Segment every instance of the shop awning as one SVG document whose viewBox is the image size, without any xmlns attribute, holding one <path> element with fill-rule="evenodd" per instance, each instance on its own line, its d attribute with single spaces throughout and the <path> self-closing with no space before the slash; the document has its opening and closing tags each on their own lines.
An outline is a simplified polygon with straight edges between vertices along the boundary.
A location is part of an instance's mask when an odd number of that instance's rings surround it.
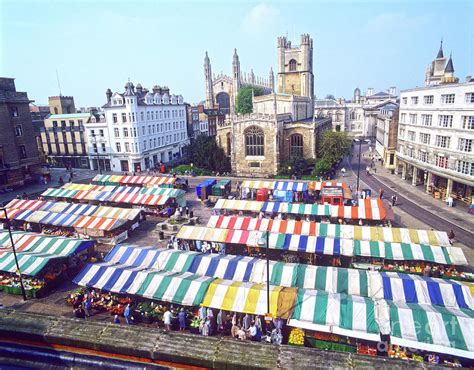
<svg viewBox="0 0 474 370">
<path fill-rule="evenodd" d="M 256 212 L 256 213 L 260 212 L 264 203 L 259 201 L 236 200 L 218 199 L 213 209 L 225 209 L 232 210 L 247 211 Z"/>
<path fill-rule="evenodd" d="M 26 275 L 35 276 L 51 261 L 59 258 L 63 258 L 63 256 L 50 254 L 45 254 L 17 253 L 18 261 L 22 275 Z M 8 272 L 13 273 L 17 271 L 16 265 L 13 252 L 4 252 L 0 260 L 0 271 Z"/>
<path fill-rule="evenodd" d="M 267 311 L 266 285 L 247 282 L 239 282 L 228 280 L 217 279 L 211 283 L 202 303 L 202 306 L 225 310 L 228 311 L 260 315 L 264 315 Z M 291 307 L 296 295 L 296 289 L 292 288 L 285 288 L 278 286 L 270 285 L 270 313 L 275 317 L 288 318 L 288 311 L 281 305 L 278 298 L 284 289 L 289 293 L 295 293 L 286 296 L 286 303 Z"/>
<path fill-rule="evenodd" d="M 331 217 L 336 218 L 351 219 L 374 220 L 385 220 L 387 216 L 387 213 L 385 209 L 381 200 L 364 200 L 360 202 L 358 206 L 333 206 L 331 209 Z"/>
<path fill-rule="evenodd" d="M 120 244 L 113 247 L 113 248 L 107 255 L 104 259 L 104 261 L 109 262 L 113 264 L 121 264 L 134 267 L 152 268 L 161 252 L 165 251 L 165 249 L 158 249 L 154 247 L 147 247 L 132 245 L 124 245 Z"/>
<path fill-rule="evenodd" d="M 201 276 L 206 276 L 224 279 L 240 281 L 248 281 L 250 280 L 254 264 L 259 260 L 256 258 L 240 256 L 213 254 L 198 254 L 193 260 L 188 271 Z"/>
<path fill-rule="evenodd" d="M 52 197 L 69 198 L 73 198 L 78 192 L 78 190 L 70 190 L 61 188 L 59 189 L 50 188 L 41 194 L 41 196 L 46 197 Z"/>
<path fill-rule="evenodd" d="M 28 216 L 29 217 L 25 220 L 32 223 L 40 223 L 42 219 L 49 215 L 50 213 L 51 212 L 43 211 L 34 211 Z"/>
<path fill-rule="evenodd" d="M 263 189 L 261 188 L 273 189 L 274 181 L 268 181 L 254 180 L 256 181 L 248 180 L 244 180 L 243 182 L 242 180 L 241 188 L 254 189 Z"/>
<path fill-rule="evenodd" d="M 262 209 L 263 212 L 270 213 L 274 213 L 303 215 L 320 216 L 324 216 L 329 217 L 331 214 L 330 210 L 330 206 L 326 205 L 310 204 L 279 202 L 264 202 Z"/>
<path fill-rule="evenodd" d="M 72 203 L 63 202 L 47 201 L 41 208 L 41 210 L 51 212 L 57 213 L 61 213 L 65 212 L 65 210 L 71 207 Z"/>
<path fill-rule="evenodd" d="M 400 303 L 388 301 L 391 327 L 391 343 L 397 345 L 418 349 L 474 359 L 474 315 L 472 310 L 463 310 L 455 308 L 447 308 L 434 305 L 425 305 L 413 303 Z"/>
<path fill-rule="evenodd" d="M 303 182 L 283 181 L 276 181 L 273 186 L 273 189 L 276 190 L 290 191 L 297 192 L 302 192 L 307 191 L 308 188 L 307 183 Z"/>
<path fill-rule="evenodd" d="M 77 220 L 73 225 L 74 227 L 101 230 L 109 231 L 118 228 L 126 222 L 124 220 L 108 218 L 89 216 L 80 216 Z"/>
<path fill-rule="evenodd" d="M 85 204 L 71 204 L 61 212 L 70 214 L 79 215 L 84 215 L 89 216 L 96 212 L 98 208 L 98 206 Z"/>
<path fill-rule="evenodd" d="M 176 272 L 187 272 L 193 261 L 195 257 L 199 255 L 199 252 L 187 251 L 170 250 L 162 251 L 158 256 L 152 268 L 159 271 Z"/>
<path fill-rule="evenodd" d="M 315 290 L 303 289 L 299 289 L 294 311 L 292 316 L 288 323 L 289 326 L 300 327 L 306 329 L 338 334 L 367 340 L 376 341 L 380 341 L 379 330 L 379 326 L 376 320 L 376 306 L 374 301 L 368 298 L 343 294 L 329 293 Z"/>
<path fill-rule="evenodd" d="M 104 206 L 99 206 L 96 211 L 91 215 L 97 217 L 104 217 L 125 220 L 132 220 L 136 219 L 139 215 L 141 211 L 139 209 L 123 208 Z"/>
<path fill-rule="evenodd" d="M 44 201 L 36 200 L 28 200 L 14 199 L 8 203 L 5 207 L 7 208 L 11 208 L 23 210 L 27 209 L 32 210 L 36 210 L 40 208 L 45 203 Z"/>
<path fill-rule="evenodd" d="M 94 186 L 95 185 L 89 184 L 85 184 L 71 183 L 67 183 L 62 186 L 63 189 L 73 190 L 84 191 L 90 191 Z"/>
<path fill-rule="evenodd" d="M 452 280 L 437 278 L 429 278 L 393 272 L 382 272 L 384 299 L 400 302 L 439 305 L 447 307 L 454 307 L 468 309 L 474 309 L 474 300 L 470 292 L 469 287 L 459 282 Z"/>
<path fill-rule="evenodd" d="M 333 187 L 335 186 L 340 187 L 347 188 L 347 184 L 346 183 L 336 182 L 319 182 L 313 181 L 308 183 L 308 190 L 316 191 L 316 190 L 320 191 L 323 188 L 327 186 Z"/>
<path fill-rule="evenodd" d="M 175 184 L 176 180 L 176 178 L 174 177 L 154 176 L 150 176 L 148 180 L 147 181 L 147 186 L 154 186 L 167 185 L 171 185 Z"/>
<path fill-rule="evenodd" d="M 118 185 L 124 176 L 118 175 L 96 175 L 92 181 L 93 184 L 100 184 L 107 185 L 114 184 Z"/>
<path fill-rule="evenodd" d="M 73 224 L 82 216 L 73 214 L 57 213 L 49 212 L 48 215 L 43 218 L 38 222 L 40 223 L 50 225 L 68 227 L 73 227 Z"/>
<path fill-rule="evenodd" d="M 290 287 L 296 287 L 298 275 L 299 264 L 291 263 L 286 263 L 278 261 L 269 261 L 270 277 L 270 284 L 277 286 Z M 254 263 L 250 281 L 254 283 L 261 284 L 266 284 L 267 280 L 267 276 L 266 271 L 267 264 L 265 260 L 259 260 Z"/>
<path fill-rule="evenodd" d="M 19 210 L 19 212 L 14 215 L 13 218 L 16 220 L 27 221 L 27 219 L 36 211 L 30 210 Z"/>
</svg>

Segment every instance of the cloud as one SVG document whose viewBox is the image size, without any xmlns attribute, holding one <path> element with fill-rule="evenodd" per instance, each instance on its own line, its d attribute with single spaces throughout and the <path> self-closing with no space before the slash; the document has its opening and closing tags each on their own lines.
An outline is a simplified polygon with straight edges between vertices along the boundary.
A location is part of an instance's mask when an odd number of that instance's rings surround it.
<svg viewBox="0 0 474 370">
<path fill-rule="evenodd" d="M 241 29 L 246 32 L 251 33 L 259 33 L 265 30 L 271 29 L 278 24 L 280 17 L 280 10 L 274 6 L 263 3 L 261 3 L 251 8 L 244 17 L 241 24 Z"/>
<path fill-rule="evenodd" d="M 368 21 L 365 26 L 365 30 L 371 32 L 378 31 L 382 31 L 386 32 L 391 31 L 398 31 L 411 29 L 415 29 L 426 25 L 431 19 L 431 15 L 426 14 L 418 16 L 408 16 L 402 13 L 396 12 L 392 12 L 390 13 L 383 13 Z"/>
</svg>

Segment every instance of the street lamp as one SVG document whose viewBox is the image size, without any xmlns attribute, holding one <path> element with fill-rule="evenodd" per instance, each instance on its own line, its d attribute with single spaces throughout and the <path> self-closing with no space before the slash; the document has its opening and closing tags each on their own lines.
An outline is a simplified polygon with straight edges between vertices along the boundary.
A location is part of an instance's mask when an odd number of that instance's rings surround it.
<svg viewBox="0 0 474 370">
<path fill-rule="evenodd" d="M 361 148 L 362 142 L 370 143 L 370 140 L 366 139 L 364 140 L 355 138 L 354 141 L 359 143 L 358 160 L 357 179 L 357 187 L 356 191 L 358 194 L 359 190 L 360 174 L 361 156 Z"/>
<path fill-rule="evenodd" d="M 11 227 L 6 208 L 2 207 L 5 217 L 8 231 L 12 247 L 15 261 L 17 269 L 17 273 L 19 277 L 20 281 L 20 285 L 23 299 L 25 302 L 27 299 L 25 289 L 23 283 L 21 272 L 16 252 L 16 250 L 14 242 L 11 231 Z"/>
<path fill-rule="evenodd" d="M 100 164 L 98 148 L 97 143 L 97 139 L 95 133 L 96 132 L 92 132 L 92 137 L 94 141 L 96 153 L 97 153 L 97 161 L 99 172 L 99 174 L 102 174 L 102 170 Z"/>
<path fill-rule="evenodd" d="M 266 281 L 267 289 L 267 315 L 270 316 L 270 298 L 269 267 L 269 234 L 268 230 L 267 230 L 264 237 L 263 236 L 259 239 L 257 243 L 259 247 L 266 247 L 266 268 L 267 274 L 266 272 L 267 278 L 267 283 Z"/>
</svg>

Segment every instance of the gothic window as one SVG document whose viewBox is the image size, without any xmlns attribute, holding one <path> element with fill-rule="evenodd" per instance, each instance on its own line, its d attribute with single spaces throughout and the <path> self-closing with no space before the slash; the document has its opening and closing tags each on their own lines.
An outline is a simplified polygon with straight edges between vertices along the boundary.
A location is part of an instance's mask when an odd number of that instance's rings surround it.
<svg viewBox="0 0 474 370">
<path fill-rule="evenodd" d="M 262 130 L 257 127 L 253 126 L 244 131 L 245 143 L 245 148 L 246 156 L 264 156 L 264 134 Z"/>
<path fill-rule="evenodd" d="M 290 156 L 293 157 L 303 157 L 303 136 L 300 134 L 294 134 L 290 136 Z"/>
<path fill-rule="evenodd" d="M 291 59 L 289 62 L 289 70 L 290 72 L 295 71 L 296 71 L 296 67 L 297 63 L 295 59 Z"/>
<path fill-rule="evenodd" d="M 219 107 L 219 109 L 225 113 L 229 113 L 230 111 L 230 99 L 229 95 L 225 92 L 219 92 L 216 97 L 216 101 Z"/>
<path fill-rule="evenodd" d="M 357 119 L 356 118 L 356 115 L 354 111 L 352 111 L 350 115 L 350 119 L 353 120 Z"/>
</svg>

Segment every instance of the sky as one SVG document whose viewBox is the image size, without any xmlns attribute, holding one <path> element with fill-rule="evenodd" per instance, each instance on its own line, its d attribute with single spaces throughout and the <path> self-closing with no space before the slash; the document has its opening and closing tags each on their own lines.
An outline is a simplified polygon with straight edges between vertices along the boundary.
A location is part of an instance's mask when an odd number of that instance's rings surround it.
<svg viewBox="0 0 474 370">
<path fill-rule="evenodd" d="M 276 72 L 276 40 L 278 36 L 288 36 L 294 45 L 299 43 L 301 33 L 309 33 L 314 41 L 315 94 L 321 98 L 329 94 L 350 99 L 356 86 L 364 93 L 371 86 L 376 92 L 395 86 L 397 90 L 423 86 L 425 69 L 436 55 L 442 37 L 446 57 L 452 51 L 455 73 L 464 82 L 466 75 L 474 75 L 474 0 L 457 1 L 453 0 L 435 1 L 414 0 L 386 1 L 232 1 L 112 1 L 104 0 L 56 1 L 0 0 L 0 76 L 16 78 L 17 91 L 27 91 L 29 98 L 40 104 L 46 104 L 48 96 L 60 94 L 56 73 L 59 77 L 62 95 L 74 95 L 76 107 L 104 105 L 106 88 L 122 93 L 128 79 L 150 89 L 154 85 L 167 85 L 173 93 L 183 95 L 186 102 L 197 103 L 205 98 L 203 63 L 204 55 L 208 50 L 213 72 L 231 74 L 233 49 L 237 47 L 242 70 L 267 78 L 271 66 Z"/>
</svg>

